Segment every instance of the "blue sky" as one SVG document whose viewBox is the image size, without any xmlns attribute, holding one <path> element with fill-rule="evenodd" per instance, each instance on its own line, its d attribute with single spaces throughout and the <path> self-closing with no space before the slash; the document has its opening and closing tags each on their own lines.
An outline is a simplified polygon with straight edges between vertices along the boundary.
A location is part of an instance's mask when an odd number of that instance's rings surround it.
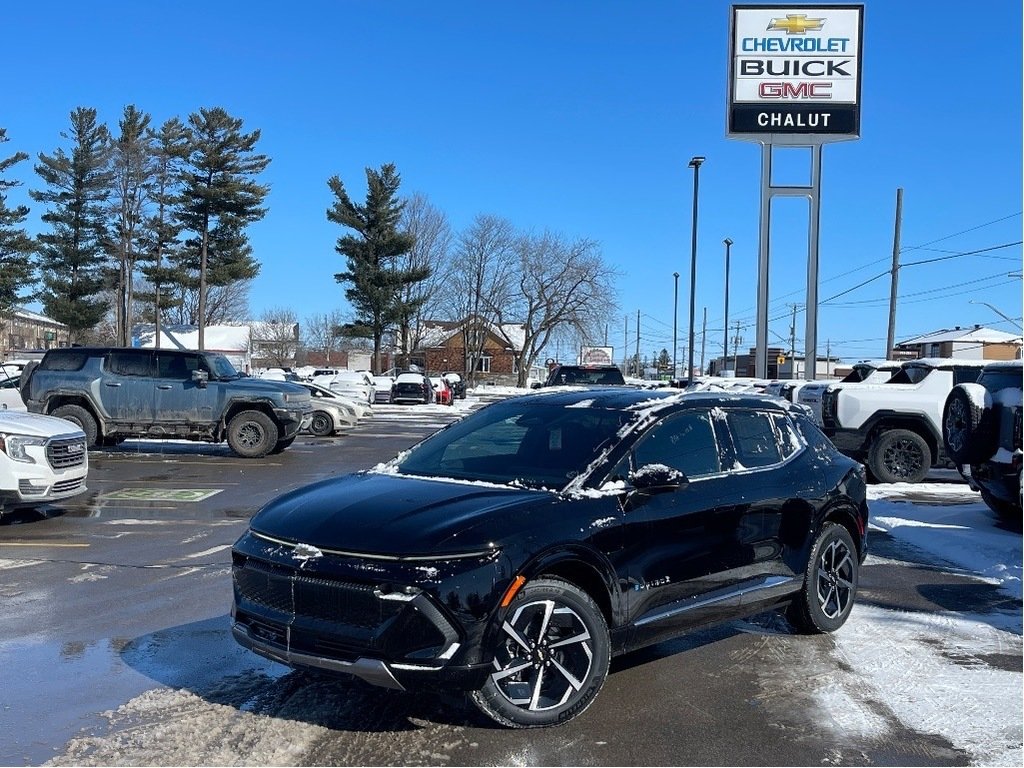
<svg viewBox="0 0 1024 768">
<path fill-rule="evenodd" d="M 423 193 L 462 230 L 479 214 L 502 215 L 523 230 L 549 230 L 599 241 L 605 259 L 620 270 L 618 321 L 610 324 L 608 342 L 621 358 L 626 315 L 633 351 L 636 311 L 641 310 L 641 354 L 672 347 L 673 271 L 679 277 L 679 355 L 687 337 L 692 193 L 691 155 L 706 156 L 700 175 L 696 302 L 698 342 L 703 308 L 708 307 L 707 357 L 722 350 L 725 236 L 732 239 L 730 325 L 743 322 L 741 349 L 753 344 L 760 178 L 760 146 L 726 139 L 725 111 L 728 70 L 729 2 L 566 2 L 210 2 L 57 2 L 6 4 L 5 47 L 10 82 L 0 120 L 10 139 L 0 152 L 26 151 L 33 157 L 7 174 L 32 189 L 40 186 L 30 167 L 39 152 L 53 153 L 75 106 L 96 107 L 113 130 L 125 104 L 134 103 L 159 121 L 216 105 L 263 132 L 259 150 L 270 156 L 268 216 L 249 230 L 262 270 L 249 295 L 254 317 L 269 307 L 291 307 L 301 316 L 348 307 L 333 275 L 344 267 L 333 246 L 342 229 L 326 221 L 329 176 L 339 174 L 357 201 L 365 194 L 365 168 L 395 162 L 406 194 Z M 824 148 L 820 261 L 822 300 L 847 290 L 890 268 L 896 187 L 903 187 L 903 262 L 919 261 L 1021 241 L 1021 4 L 1015 0 L 903 2 L 867 0 L 865 13 L 861 139 Z M 1021 318 L 1020 245 L 901 269 L 896 339 L 974 322 L 1007 331 L 1017 330 L 980 301 Z M 851 361 L 884 353 L 889 290 L 887 275 L 821 306 L 817 345 Z M 784 201 L 775 211 L 771 282 L 771 343 L 787 344 L 791 304 L 804 302 L 806 217 L 795 201 Z M 805 320 L 797 315 L 798 350 Z M 29 228 L 38 232 L 37 206 Z"/>
</svg>

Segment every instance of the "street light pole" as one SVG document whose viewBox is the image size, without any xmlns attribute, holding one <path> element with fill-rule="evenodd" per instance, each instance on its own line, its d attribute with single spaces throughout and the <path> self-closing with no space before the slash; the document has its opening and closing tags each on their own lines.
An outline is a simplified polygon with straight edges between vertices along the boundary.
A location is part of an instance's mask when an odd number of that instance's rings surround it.
<svg viewBox="0 0 1024 768">
<path fill-rule="evenodd" d="M 672 378 L 676 379 L 678 375 L 677 342 L 677 326 L 678 304 L 678 280 L 680 276 L 678 272 L 673 272 L 674 282 L 674 301 L 673 324 L 673 346 L 672 361 L 673 369 Z"/>
<path fill-rule="evenodd" d="M 723 349 L 723 370 L 728 358 L 728 344 L 729 326 L 728 322 L 729 310 L 729 283 L 730 261 L 730 252 L 733 242 L 730 238 L 726 237 L 723 241 L 726 247 L 725 256 L 725 289 L 724 312 Z"/>
<path fill-rule="evenodd" d="M 969 300 L 969 304 L 978 304 L 985 305 L 1005 320 L 1020 329 L 1024 330 L 1022 326 L 1014 320 L 1002 312 L 990 303 L 982 301 Z"/>
<path fill-rule="evenodd" d="M 691 255 L 690 292 L 689 317 L 688 354 L 688 361 L 687 380 L 692 379 L 693 373 L 694 350 L 695 296 L 695 288 L 697 249 L 698 199 L 699 183 L 699 168 L 706 159 L 702 156 L 694 156 L 687 165 L 694 170 L 693 179 L 693 201 L 692 224 Z"/>
</svg>

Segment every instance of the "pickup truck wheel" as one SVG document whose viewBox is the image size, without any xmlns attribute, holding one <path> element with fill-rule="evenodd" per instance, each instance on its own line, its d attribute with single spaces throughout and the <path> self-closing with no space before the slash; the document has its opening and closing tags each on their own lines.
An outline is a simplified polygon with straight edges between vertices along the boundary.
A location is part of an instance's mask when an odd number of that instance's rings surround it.
<svg viewBox="0 0 1024 768">
<path fill-rule="evenodd" d="M 881 483 L 916 483 L 923 480 L 931 467 L 932 459 L 930 448 L 924 438 L 915 432 L 904 429 L 891 429 L 881 433 L 876 439 L 870 450 L 869 462 L 872 473 Z"/>
<path fill-rule="evenodd" d="M 245 458 L 260 458 L 270 453 L 278 441 L 279 430 L 270 417 L 260 411 L 248 410 L 240 412 L 234 416 L 228 424 L 227 439 L 230 447 L 238 455 Z"/>
<path fill-rule="evenodd" d="M 79 405 L 63 405 L 53 410 L 49 415 L 69 421 L 77 425 L 86 434 L 86 447 L 96 447 L 98 443 L 98 428 L 96 420 L 89 411 Z"/>
<path fill-rule="evenodd" d="M 323 411 L 314 411 L 309 428 L 311 434 L 318 437 L 323 437 L 331 435 L 334 431 L 334 425 L 332 417 L 327 413 Z"/>
</svg>

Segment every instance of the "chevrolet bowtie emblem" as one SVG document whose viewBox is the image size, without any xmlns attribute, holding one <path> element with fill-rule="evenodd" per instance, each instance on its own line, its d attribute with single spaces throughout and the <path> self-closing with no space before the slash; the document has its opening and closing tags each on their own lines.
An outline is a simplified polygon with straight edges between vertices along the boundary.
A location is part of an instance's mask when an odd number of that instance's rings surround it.
<svg viewBox="0 0 1024 768">
<path fill-rule="evenodd" d="M 787 15 L 785 19 L 772 19 L 766 30 L 780 30 L 784 31 L 788 34 L 798 34 L 802 35 L 809 31 L 816 31 L 822 29 L 825 19 L 821 18 L 815 19 L 810 19 L 804 14 Z"/>
</svg>

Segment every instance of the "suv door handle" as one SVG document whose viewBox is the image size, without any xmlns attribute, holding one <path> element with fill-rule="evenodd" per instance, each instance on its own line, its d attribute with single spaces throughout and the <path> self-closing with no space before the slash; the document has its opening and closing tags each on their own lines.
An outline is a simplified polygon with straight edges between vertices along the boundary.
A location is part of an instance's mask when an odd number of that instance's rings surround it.
<svg viewBox="0 0 1024 768">
<path fill-rule="evenodd" d="M 118 382 L 113 382 L 107 381 L 109 382 L 105 382 L 105 386 L 110 387 L 120 387 L 122 383 Z"/>
<path fill-rule="evenodd" d="M 173 386 L 169 385 L 157 385 L 157 389 L 162 390 L 171 390 Z"/>
</svg>

